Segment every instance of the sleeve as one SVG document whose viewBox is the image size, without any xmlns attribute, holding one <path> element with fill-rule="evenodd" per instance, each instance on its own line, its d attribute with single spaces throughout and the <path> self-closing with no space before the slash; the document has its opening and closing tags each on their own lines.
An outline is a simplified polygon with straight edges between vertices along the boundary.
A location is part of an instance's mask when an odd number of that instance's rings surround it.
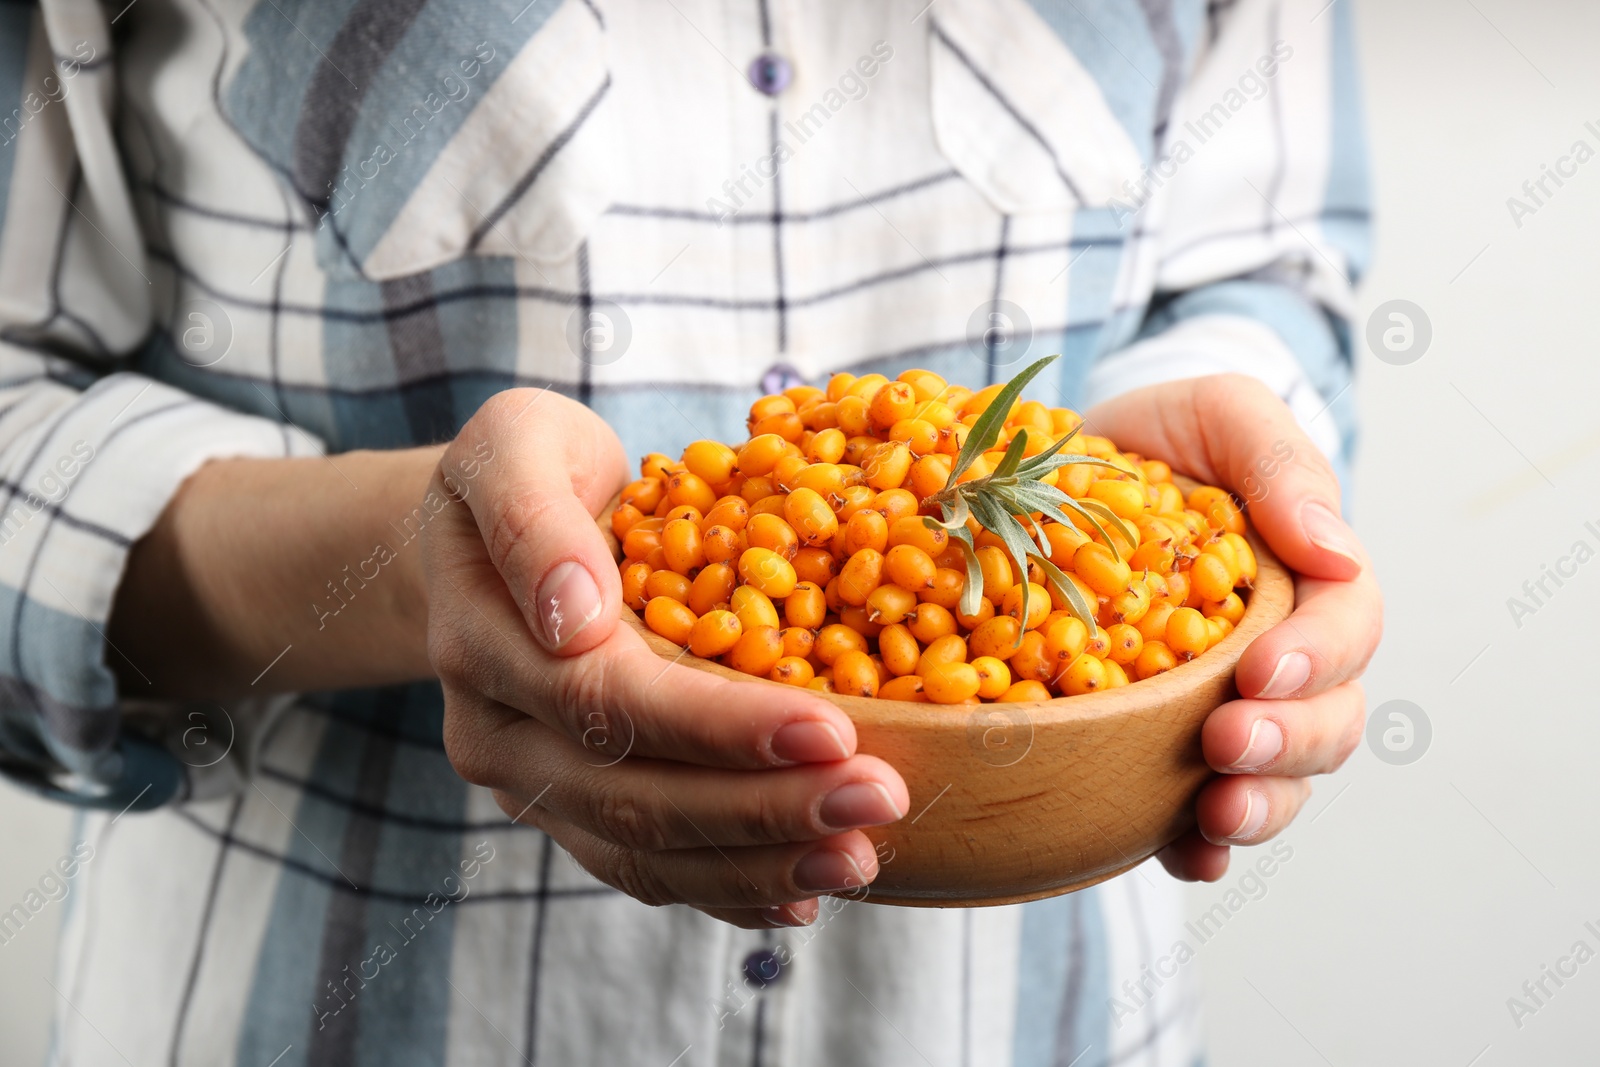
<svg viewBox="0 0 1600 1067">
<path fill-rule="evenodd" d="M 107 661 L 106 623 L 130 547 L 153 525 L 186 476 L 214 457 L 314 454 L 317 444 L 275 422 L 230 411 L 136 373 L 140 352 L 155 323 L 154 309 L 172 298 L 153 278 L 112 126 L 116 81 L 106 9 L 91 0 L 44 0 L 41 5 L 0 4 L 0 774 L 44 795 L 115 810 L 151 808 L 189 794 L 193 775 L 160 731 L 133 728 L 147 717 L 125 714 L 137 694 L 120 694 Z"/>
<path fill-rule="evenodd" d="M 1107 353 L 1092 367 L 1086 384 L 1086 406 L 1149 383 L 1235 371 L 1260 379 L 1279 395 L 1343 477 L 1356 440 L 1352 347 L 1348 317 L 1353 309 L 1353 288 L 1368 263 L 1370 216 L 1366 157 L 1349 6 L 1317 0 L 1241 0 L 1214 10 L 1208 38 L 1173 113 L 1162 160 L 1148 171 L 1127 209 L 1147 245 L 1145 272 L 1153 273 L 1151 309 L 1128 343 Z"/>
</svg>

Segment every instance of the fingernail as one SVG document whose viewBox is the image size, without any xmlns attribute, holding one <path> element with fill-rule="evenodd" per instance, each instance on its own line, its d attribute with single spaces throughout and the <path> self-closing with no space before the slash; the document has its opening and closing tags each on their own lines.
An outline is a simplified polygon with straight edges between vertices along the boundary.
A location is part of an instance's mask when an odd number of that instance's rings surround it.
<svg viewBox="0 0 1600 1067">
<path fill-rule="evenodd" d="M 600 614 L 602 606 L 601 596 L 597 584 L 586 568 L 576 562 L 566 561 L 551 569 L 541 583 L 537 597 L 537 617 L 542 631 L 537 635 L 548 650 L 559 651 Z"/>
<path fill-rule="evenodd" d="M 1302 512 L 1303 527 L 1309 540 L 1319 547 L 1348 559 L 1359 566 L 1361 562 L 1355 546 L 1354 538 L 1348 526 L 1326 506 L 1319 502 L 1307 502 Z"/>
<path fill-rule="evenodd" d="M 1269 812 L 1269 805 L 1265 794 L 1256 790 L 1248 790 L 1247 795 L 1247 806 L 1243 817 L 1237 827 L 1226 839 L 1232 842 L 1246 842 L 1260 833 L 1266 822 Z"/>
<path fill-rule="evenodd" d="M 885 786 L 875 782 L 847 784 L 836 788 L 823 799 L 819 811 L 822 822 L 829 827 L 838 830 L 883 825 L 897 821 L 906 814 L 898 808 Z"/>
<path fill-rule="evenodd" d="M 799 763 L 828 762 L 846 759 L 850 754 L 837 730 L 827 722 L 811 720 L 790 723 L 777 730 L 772 736 L 770 745 L 773 756 L 782 761 Z"/>
<path fill-rule="evenodd" d="M 1229 768 L 1236 770 L 1255 770 L 1270 763 L 1281 753 L 1283 746 L 1283 735 L 1281 727 L 1273 720 L 1264 718 L 1257 721 L 1252 727 L 1246 750 Z"/>
<path fill-rule="evenodd" d="M 1294 651 L 1285 654 L 1280 658 L 1267 682 L 1257 696 L 1262 699 L 1280 699 L 1288 697 L 1300 690 L 1311 677 L 1311 662 L 1306 652 Z"/>
<path fill-rule="evenodd" d="M 867 884 L 868 880 L 851 854 L 832 849 L 818 849 L 801 858 L 794 868 L 793 878 L 797 888 L 807 892 L 829 892 L 859 887 Z"/>
<path fill-rule="evenodd" d="M 764 909 L 764 916 L 773 926 L 788 927 L 801 927 L 809 925 L 812 919 L 796 914 L 792 909 L 792 905 L 779 905 Z"/>
</svg>

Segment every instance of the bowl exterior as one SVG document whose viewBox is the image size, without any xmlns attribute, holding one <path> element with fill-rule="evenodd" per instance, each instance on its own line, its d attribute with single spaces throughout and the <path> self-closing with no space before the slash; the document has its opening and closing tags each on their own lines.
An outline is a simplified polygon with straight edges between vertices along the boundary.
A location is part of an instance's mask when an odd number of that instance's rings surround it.
<svg viewBox="0 0 1600 1067">
<path fill-rule="evenodd" d="M 1207 653 L 1160 676 L 1101 693 L 1040 702 L 945 706 L 823 694 L 850 715 L 858 732 L 858 750 L 885 759 L 903 775 L 911 795 L 911 812 L 897 824 L 865 831 L 878 847 L 880 874 L 861 899 L 889 904 L 921 906 L 980 906 L 1023 901 L 1083 888 L 1129 869 L 1169 843 L 1193 823 L 1193 797 L 1211 773 L 1200 751 L 1200 726 L 1211 711 L 1235 696 L 1233 669 L 1248 643 L 1290 614 L 1294 597 L 1292 578 L 1252 533 L 1260 571 L 1243 618 L 1230 635 Z M 687 666 L 748 683 L 751 677 L 691 655 L 647 629 L 637 614 L 624 608 L 624 619 L 656 653 Z M 600 529 L 617 549 L 604 520 Z"/>
</svg>

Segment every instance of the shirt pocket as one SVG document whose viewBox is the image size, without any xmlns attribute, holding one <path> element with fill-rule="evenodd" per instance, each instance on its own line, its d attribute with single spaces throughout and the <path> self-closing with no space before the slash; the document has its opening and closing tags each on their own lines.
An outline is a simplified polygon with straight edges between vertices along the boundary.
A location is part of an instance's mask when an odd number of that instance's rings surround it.
<svg viewBox="0 0 1600 1067">
<path fill-rule="evenodd" d="M 314 220 L 318 263 L 331 275 L 382 281 L 421 273 L 469 256 L 506 256 L 553 264 L 570 258 L 612 198 L 610 72 L 604 28 L 596 9 L 581 0 L 565 0 L 540 19 L 537 7 L 516 22 L 446 5 L 426 5 L 378 58 L 370 41 L 350 50 L 367 64 L 353 83 L 342 72 L 353 68 L 352 58 L 297 80 L 282 73 L 277 53 L 305 47 L 269 18 L 246 27 L 253 48 L 229 91 L 225 107 L 236 129 L 289 183 Z M 337 48 L 349 26 L 334 34 L 330 59 L 346 58 Z"/>
<path fill-rule="evenodd" d="M 1096 80 L 1049 25 L 1024 0 L 943 0 L 932 14 L 930 65 L 931 112 L 936 142 L 950 163 L 1001 212 L 1014 214 L 1102 207 L 1128 195 L 1123 183 L 1139 181 L 1143 165 L 1140 150 L 1117 119 Z"/>
</svg>

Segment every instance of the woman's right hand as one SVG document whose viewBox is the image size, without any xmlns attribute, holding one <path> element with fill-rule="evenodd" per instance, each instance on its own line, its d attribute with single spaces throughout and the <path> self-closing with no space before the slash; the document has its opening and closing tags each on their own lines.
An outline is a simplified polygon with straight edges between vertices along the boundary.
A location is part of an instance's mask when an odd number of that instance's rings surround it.
<svg viewBox="0 0 1600 1067">
<path fill-rule="evenodd" d="M 838 708 L 806 690 L 757 681 L 733 682 L 657 657 L 621 618 L 620 575 L 594 520 L 626 481 L 628 466 L 615 433 L 587 408 L 549 391 L 505 390 L 485 403 L 448 448 L 431 487 L 465 505 L 444 508 L 424 534 L 430 660 L 445 689 L 445 747 L 456 770 L 470 782 L 490 787 L 507 816 L 545 831 L 595 877 L 648 904 L 685 903 L 738 926 L 804 925 L 816 916 L 818 893 L 861 888 L 878 874 L 874 847 L 859 828 L 895 822 L 908 811 L 908 791 L 896 770 L 876 757 L 857 754 L 854 725 Z M 469 482 L 458 475 L 467 466 L 478 472 Z"/>
</svg>

